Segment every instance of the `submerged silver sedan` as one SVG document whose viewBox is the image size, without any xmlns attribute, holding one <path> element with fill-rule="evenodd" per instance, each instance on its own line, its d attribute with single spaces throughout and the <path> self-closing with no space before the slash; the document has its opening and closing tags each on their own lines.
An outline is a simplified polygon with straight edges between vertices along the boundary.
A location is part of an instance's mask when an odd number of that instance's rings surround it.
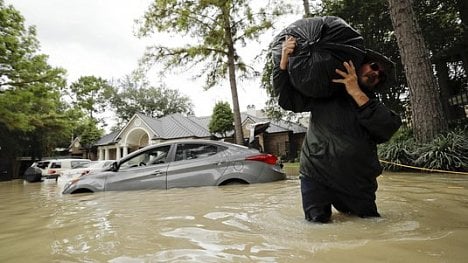
<svg viewBox="0 0 468 263">
<path fill-rule="evenodd" d="M 167 142 L 148 146 L 132 153 L 113 163 L 112 167 L 107 171 L 93 172 L 79 178 L 72 180 L 65 185 L 63 193 L 70 194 L 87 192 L 129 190 L 156 189 L 166 189 L 178 187 L 215 186 L 237 183 L 250 184 L 284 180 L 286 176 L 276 156 L 259 152 L 257 149 L 252 149 L 242 146 L 225 142 L 206 140 L 187 139 Z"/>
</svg>

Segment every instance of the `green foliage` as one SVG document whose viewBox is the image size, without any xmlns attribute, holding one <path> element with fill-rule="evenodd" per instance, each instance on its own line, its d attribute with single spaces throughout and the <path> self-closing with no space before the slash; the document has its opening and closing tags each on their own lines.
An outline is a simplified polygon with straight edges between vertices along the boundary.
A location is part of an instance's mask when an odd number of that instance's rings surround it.
<svg viewBox="0 0 468 263">
<path fill-rule="evenodd" d="M 127 76 L 116 85 L 120 88 L 114 88 L 112 94 L 109 98 L 113 109 L 115 110 L 120 122 L 128 122 L 132 116 L 137 113 L 142 113 L 150 117 L 157 118 L 176 113 L 192 114 L 192 104 L 189 97 L 180 94 L 179 90 L 170 89 L 162 85 L 159 87 L 150 86 L 147 81 L 139 79 L 135 76 Z"/>
<path fill-rule="evenodd" d="M 178 1 L 156 0 L 151 5 L 140 24 L 139 36 L 147 36 L 155 32 L 176 33 L 191 37 L 192 43 L 183 46 L 173 45 L 171 41 L 166 41 L 165 45 L 158 45 L 148 48 L 141 65 L 151 66 L 155 63 L 163 63 L 166 69 L 175 67 L 189 69 L 199 66 L 198 76 L 205 79 L 205 89 L 222 84 L 228 78 L 231 92 L 235 124 L 236 143 L 243 144 L 243 139 L 237 89 L 237 78 L 249 78 L 259 74 L 254 69 L 244 62 L 238 52 L 241 47 L 245 47 L 250 40 L 257 40 L 261 34 L 272 27 L 273 19 L 286 11 L 290 10 L 289 6 L 284 4 L 275 4 L 281 0 L 268 1 L 265 8 L 252 8 L 249 0 L 226 0 Z"/>
<path fill-rule="evenodd" d="M 77 134 L 80 139 L 80 143 L 82 146 L 86 151 L 86 153 L 90 153 L 89 152 L 95 143 L 103 136 L 104 132 L 102 129 L 98 128 L 98 121 L 95 119 L 88 117 L 84 117 L 80 122 L 78 126 L 75 129 L 75 134 Z"/>
<path fill-rule="evenodd" d="M 203 63 L 199 76 L 205 76 L 206 83 L 205 88 L 210 88 L 218 84 L 220 79 L 225 79 L 228 71 L 228 57 L 234 61 L 237 73 L 241 77 L 248 77 L 257 73 L 242 60 L 238 53 L 237 49 L 246 45 L 247 41 L 257 39 L 263 32 L 272 27 L 272 19 L 283 12 L 273 4 L 269 4 L 268 13 L 264 7 L 254 11 L 247 0 L 172 1 L 158 0 L 153 2 L 140 23 L 139 36 L 147 36 L 156 32 L 176 33 L 190 36 L 195 42 L 180 47 L 169 46 L 169 44 L 153 46 L 148 49 L 143 61 L 145 65 L 151 66 L 153 62 L 164 63 L 166 69 L 177 67 L 190 68 Z M 288 5 L 283 5 L 284 10 L 288 10 Z"/>
<path fill-rule="evenodd" d="M 47 55 L 38 54 L 38 48 L 39 44 L 36 38 L 34 27 L 25 28 L 24 19 L 19 12 L 11 6 L 7 6 L 0 0 L 0 106 L 0 124 L 1 134 L 7 136 L 1 139 L 2 152 L 12 157 L 19 156 L 31 156 L 35 158 L 52 152 L 55 147 L 70 140 L 75 119 L 69 118 L 73 115 L 61 99 L 61 90 L 65 87 L 64 70 L 59 68 L 53 68 L 47 62 Z"/>
<path fill-rule="evenodd" d="M 90 118 L 96 118 L 95 114 L 104 113 L 109 103 L 109 98 L 112 93 L 112 88 L 107 81 L 99 77 L 93 76 L 82 76 L 75 82 L 70 85 L 69 92 L 75 106 L 83 110 L 88 114 Z"/>
<path fill-rule="evenodd" d="M 412 132 L 409 128 L 402 126 L 392 137 L 390 141 L 384 144 L 378 145 L 378 155 L 381 160 L 392 162 L 390 163 L 381 163 L 384 169 L 392 171 L 403 171 L 408 169 L 394 164 L 409 165 L 414 165 L 414 151 L 416 147 L 416 143 L 412 137 Z"/>
<path fill-rule="evenodd" d="M 460 21 L 460 15 L 457 4 L 457 0 L 453 1 L 441 0 L 431 0 L 429 1 L 414 1 L 413 4 L 425 40 L 428 47 L 434 54 L 434 58 L 438 59 L 450 53 L 452 49 L 459 49 L 460 45 L 463 40 L 463 30 L 463 25 Z"/>
<path fill-rule="evenodd" d="M 414 157 L 413 156 L 414 141 L 408 140 L 409 141 L 397 142 L 389 143 L 378 146 L 378 151 L 380 159 L 387 161 L 392 163 L 381 163 L 384 169 L 392 171 L 402 171 L 407 169 L 401 166 L 396 165 L 394 164 L 408 165 L 412 166 Z"/>
<path fill-rule="evenodd" d="M 384 54 L 397 64 L 396 70 L 397 83 L 387 90 L 380 90 L 378 95 L 384 104 L 396 112 L 402 114 L 404 113 L 404 104 L 400 99 L 401 95 L 407 93 L 406 79 L 401 62 L 399 50 L 395 37 L 393 34 L 393 28 L 388 9 L 388 5 L 386 0 L 357 1 L 353 0 L 324 0 L 322 3 L 323 11 L 314 15 L 329 15 L 341 17 L 346 21 L 354 28 L 359 31 L 363 38 L 366 47 Z"/>
<path fill-rule="evenodd" d="M 431 143 L 425 144 L 418 148 L 415 152 L 416 160 L 414 161 L 415 165 L 431 169 L 451 170 L 460 171 L 468 171 L 468 139 L 467 134 L 460 131 L 453 131 L 446 134 L 440 135 L 434 139 Z"/>
<path fill-rule="evenodd" d="M 223 135 L 223 137 L 226 137 L 226 133 L 234 129 L 233 123 L 234 119 L 233 113 L 228 102 L 217 102 L 214 108 L 212 116 L 209 125 L 209 129 L 210 133 L 214 134 L 218 133 Z"/>
<path fill-rule="evenodd" d="M 398 171 L 408 170 L 408 168 L 402 167 L 394 164 L 399 164 L 428 169 L 434 169 L 450 171 L 468 171 L 468 139 L 466 130 L 456 130 L 440 135 L 431 142 L 423 144 L 419 144 L 412 138 L 412 134 L 407 132 L 408 129 L 402 128 L 392 140 L 387 143 L 378 146 L 378 153 L 381 160 L 390 162 L 392 164 L 382 163 L 385 170 Z"/>
<path fill-rule="evenodd" d="M 35 53 L 38 51 L 39 44 L 36 38 L 36 31 L 34 27 L 25 28 L 24 19 L 18 11 L 11 6 L 5 5 L 4 1 L 0 0 L 0 92 L 18 87 L 22 87 L 29 84 L 41 83 L 53 81 L 60 81 L 60 76 L 64 73 L 62 69 L 54 68 L 50 67 L 46 62 L 47 56 Z"/>
</svg>

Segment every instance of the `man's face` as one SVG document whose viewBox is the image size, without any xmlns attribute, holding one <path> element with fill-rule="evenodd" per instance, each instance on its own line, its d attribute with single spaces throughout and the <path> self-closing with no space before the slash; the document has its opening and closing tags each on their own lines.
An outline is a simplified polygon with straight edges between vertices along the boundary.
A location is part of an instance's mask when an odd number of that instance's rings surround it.
<svg viewBox="0 0 468 263">
<path fill-rule="evenodd" d="M 364 86 L 370 89 L 374 88 L 378 83 L 384 80 L 385 75 L 383 71 L 383 69 L 378 63 L 374 62 L 369 62 L 362 65 L 358 72 L 359 84 Z"/>
</svg>

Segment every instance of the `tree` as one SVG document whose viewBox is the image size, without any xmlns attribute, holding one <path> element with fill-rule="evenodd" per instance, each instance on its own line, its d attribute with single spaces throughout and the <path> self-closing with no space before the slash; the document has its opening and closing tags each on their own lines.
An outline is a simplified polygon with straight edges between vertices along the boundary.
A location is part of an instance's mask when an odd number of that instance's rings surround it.
<svg viewBox="0 0 468 263">
<path fill-rule="evenodd" d="M 51 68 L 46 62 L 47 56 L 36 53 L 39 46 L 36 36 L 36 32 L 35 27 L 31 27 L 25 28 L 23 16 L 11 5 L 6 6 L 3 0 L 0 0 L 0 93 L 13 88 L 30 84 L 47 82 L 56 79 L 59 75 L 63 74 L 63 70 L 58 68 Z"/>
<path fill-rule="evenodd" d="M 310 9 L 310 5 L 309 0 L 303 0 L 304 13 L 304 17 L 309 17 L 311 13 Z"/>
<path fill-rule="evenodd" d="M 66 138 L 69 142 L 74 121 L 70 116 L 74 116 L 61 100 L 61 90 L 65 87 L 64 69 L 51 67 L 47 62 L 47 55 L 37 53 L 39 44 L 35 36 L 35 31 L 34 27 L 25 28 L 24 19 L 19 12 L 11 6 L 5 6 L 4 1 L 0 0 L 0 106 L 0 124 L 1 144 L 8 147 L 2 147 L 2 154 L 14 159 L 18 156 L 30 156 L 34 158 L 40 158 L 45 154 L 49 153 Z"/>
<path fill-rule="evenodd" d="M 382 0 L 371 0 L 363 2 L 351 0 L 322 0 L 322 10 L 314 15 L 324 15 L 337 16 L 342 18 L 350 24 L 354 28 L 359 31 L 363 38 L 366 47 L 386 55 L 393 61 L 397 63 L 397 79 L 396 84 L 386 90 L 382 90 L 378 91 L 378 95 L 385 105 L 398 113 L 403 115 L 405 111 L 404 101 L 400 99 L 403 95 L 407 93 L 407 85 L 402 69 L 400 56 L 398 46 L 395 39 L 386 1 Z"/>
<path fill-rule="evenodd" d="M 249 77 L 252 71 L 241 59 L 238 53 L 238 48 L 246 45 L 246 41 L 257 39 L 262 32 L 272 27 L 271 18 L 280 14 L 280 10 L 273 10 L 275 5 L 269 3 L 269 9 L 274 11 L 269 15 L 262 7 L 256 14 L 246 0 L 218 0 L 196 1 L 175 1 L 155 0 L 146 13 L 140 27 L 140 36 L 147 36 L 155 31 L 180 33 L 197 39 L 195 44 L 188 44 L 184 47 L 171 47 L 159 45 L 149 49 L 146 58 L 146 62 L 164 62 L 166 68 L 185 65 L 191 67 L 205 62 L 201 75 L 206 77 L 206 89 L 219 84 L 220 80 L 228 77 L 231 90 L 235 127 L 236 143 L 243 144 L 243 137 L 237 90 L 237 77 Z M 287 6 L 283 5 L 281 10 L 288 10 Z"/>
<path fill-rule="evenodd" d="M 412 121 L 413 129 L 416 140 L 423 142 L 427 142 L 433 139 L 439 134 L 447 129 L 447 122 L 442 113 L 442 107 L 439 96 L 439 90 L 438 85 L 433 74 L 428 52 L 417 20 L 414 13 L 411 0 L 388 0 L 391 19 L 400 51 L 402 61 L 410 90 L 410 96 L 412 115 Z"/>
<path fill-rule="evenodd" d="M 70 85 L 70 95 L 72 98 L 73 104 L 83 110 L 88 114 L 90 118 L 95 119 L 97 114 L 105 112 L 106 108 L 109 104 L 108 99 L 112 91 L 112 88 L 107 81 L 99 77 L 93 76 L 82 76 L 75 82 Z"/>
<path fill-rule="evenodd" d="M 468 66 L 467 59 L 468 28 L 466 24 L 468 22 L 466 6 L 466 1 L 461 1 L 432 0 L 430 1 L 415 1 L 413 7 L 422 31 L 427 48 L 430 50 L 431 61 L 434 66 L 440 90 L 440 97 L 444 112 L 444 117 L 454 124 L 458 123 L 457 119 L 466 117 L 465 111 L 462 105 L 451 105 L 448 100 L 453 96 L 463 92 L 463 86 L 467 85 L 467 77 L 466 70 Z"/>
<path fill-rule="evenodd" d="M 78 136 L 80 139 L 80 143 L 85 150 L 86 154 L 86 158 L 89 158 L 89 154 L 94 144 L 101 138 L 103 134 L 103 130 L 98 128 L 98 122 L 97 120 L 90 117 L 86 117 L 81 120 L 80 124 L 76 127 L 75 132 Z"/>
<path fill-rule="evenodd" d="M 146 80 L 142 80 L 133 75 L 126 77 L 119 81 L 116 88 L 114 88 L 111 96 L 110 97 L 110 103 L 121 123 L 129 121 L 133 115 L 140 112 L 151 117 L 156 118 L 175 113 L 193 114 L 192 105 L 189 97 L 180 94 L 179 90 L 169 89 L 162 84 L 158 87 L 151 86 Z"/>
<path fill-rule="evenodd" d="M 228 102 L 218 102 L 214 107 L 212 116 L 209 125 L 209 131 L 213 134 L 217 133 L 222 134 L 223 137 L 226 137 L 226 133 L 234 129 L 234 124 L 233 126 L 234 118 L 233 113 Z"/>
</svg>

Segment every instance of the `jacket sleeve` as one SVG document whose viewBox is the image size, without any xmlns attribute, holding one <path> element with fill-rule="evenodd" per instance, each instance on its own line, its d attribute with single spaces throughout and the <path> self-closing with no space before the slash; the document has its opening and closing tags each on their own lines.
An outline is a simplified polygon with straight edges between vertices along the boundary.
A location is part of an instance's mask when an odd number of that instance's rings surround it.
<svg viewBox="0 0 468 263">
<path fill-rule="evenodd" d="M 387 108 L 381 103 L 375 99 L 370 99 L 367 103 L 361 106 L 358 110 L 358 120 L 361 125 L 368 131 L 372 139 L 377 143 L 383 143 L 389 140 L 392 136 L 399 128 L 401 125 L 401 118 L 395 113 Z"/>
<path fill-rule="evenodd" d="M 278 104 L 285 110 L 296 112 L 294 113 L 310 111 L 310 106 L 311 102 L 309 97 L 305 96 L 296 90 L 293 86 L 290 81 L 288 72 L 285 70 L 281 70 L 277 65 L 273 71 L 273 88 L 276 96 L 278 96 Z"/>
</svg>

